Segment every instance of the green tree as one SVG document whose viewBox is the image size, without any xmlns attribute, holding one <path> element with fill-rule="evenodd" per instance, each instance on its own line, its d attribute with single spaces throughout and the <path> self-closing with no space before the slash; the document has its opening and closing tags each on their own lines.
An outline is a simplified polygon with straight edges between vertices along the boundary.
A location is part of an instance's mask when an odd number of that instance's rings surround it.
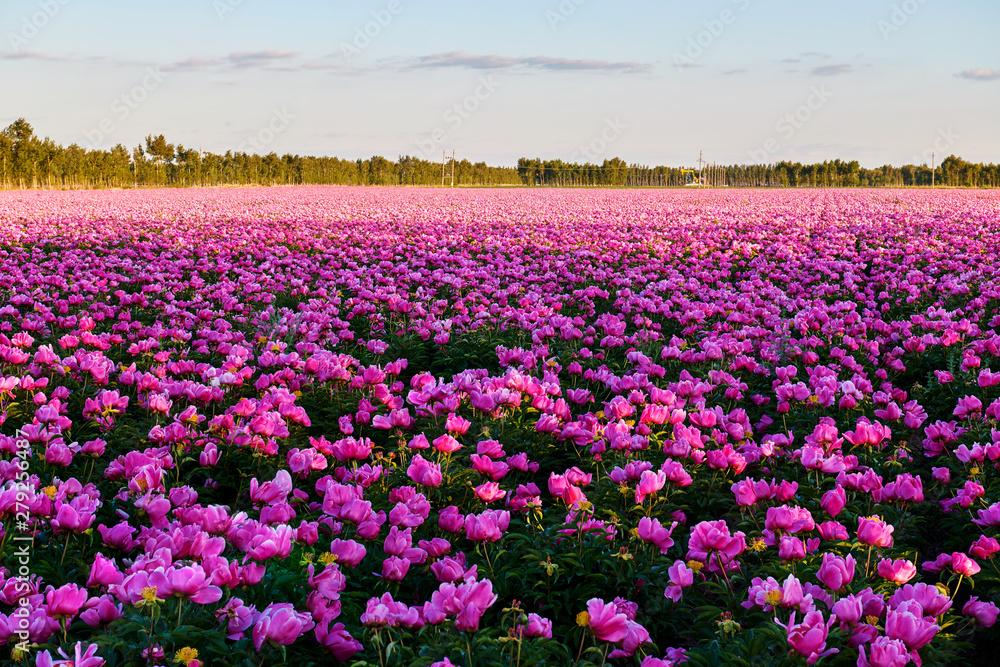
<svg viewBox="0 0 1000 667">
<path fill-rule="evenodd" d="M 146 153 L 151 157 L 154 164 L 157 168 L 162 178 L 161 182 L 166 182 L 166 167 L 174 160 L 175 154 L 175 149 L 174 145 L 167 142 L 164 135 L 162 134 L 156 137 L 150 135 L 146 137 L 145 144 Z"/>
<path fill-rule="evenodd" d="M 40 156 L 40 144 L 34 134 L 32 126 L 23 118 L 19 118 L 3 131 L 11 143 L 11 161 L 12 175 L 19 183 L 19 187 L 25 187 L 25 182 L 29 183 L 29 187 L 35 187 L 36 183 L 38 160 Z"/>
</svg>

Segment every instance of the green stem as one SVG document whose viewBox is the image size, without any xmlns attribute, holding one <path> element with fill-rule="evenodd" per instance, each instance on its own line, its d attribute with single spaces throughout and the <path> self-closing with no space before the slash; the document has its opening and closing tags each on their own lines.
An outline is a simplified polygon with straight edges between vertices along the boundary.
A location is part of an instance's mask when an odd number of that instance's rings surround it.
<svg viewBox="0 0 1000 667">
<path fill-rule="evenodd" d="M 64 548 L 60 562 L 60 565 L 63 565 L 67 551 L 70 538 L 72 534 L 71 532 L 67 532 L 66 540 L 64 546 Z"/>
<path fill-rule="evenodd" d="M 731 596 L 734 595 L 733 587 L 729 579 L 728 574 L 726 570 L 724 562 L 721 566 L 724 579 L 725 579 L 727 586 Z"/>
<path fill-rule="evenodd" d="M 0 539 L 0 556 L 2 556 L 6 543 L 7 539 L 10 534 L 10 530 L 7 530 L 7 525 L 5 520 L 1 525 L 3 526 L 4 530 L 4 535 L 2 539 Z"/>
<path fill-rule="evenodd" d="M 954 591 L 952 592 L 951 597 L 952 601 L 954 599 L 963 581 L 964 577 L 964 575 L 960 574 L 958 582 Z"/>
<path fill-rule="evenodd" d="M 383 657 L 381 643 L 380 638 L 379 631 L 376 627 L 375 632 L 375 636 L 378 653 L 381 667 L 384 667 L 385 665 Z"/>
<path fill-rule="evenodd" d="M 488 546 L 486 542 L 483 542 L 483 552 L 490 570 L 491 577 L 495 579 L 495 575 L 490 559 L 488 552 Z"/>
</svg>

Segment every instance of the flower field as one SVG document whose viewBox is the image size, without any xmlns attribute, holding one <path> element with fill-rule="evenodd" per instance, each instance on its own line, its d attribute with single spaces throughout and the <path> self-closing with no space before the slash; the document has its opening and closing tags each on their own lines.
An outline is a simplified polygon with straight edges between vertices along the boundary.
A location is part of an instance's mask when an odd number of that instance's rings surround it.
<svg viewBox="0 0 1000 667">
<path fill-rule="evenodd" d="M 464 191 L 297 188 L 0 194 L 0 520 L 0 663 L 88 667 L 131 665 L 642 665 L 995 665 L 1000 579 L 1000 194 L 995 192 L 801 191 Z"/>
</svg>

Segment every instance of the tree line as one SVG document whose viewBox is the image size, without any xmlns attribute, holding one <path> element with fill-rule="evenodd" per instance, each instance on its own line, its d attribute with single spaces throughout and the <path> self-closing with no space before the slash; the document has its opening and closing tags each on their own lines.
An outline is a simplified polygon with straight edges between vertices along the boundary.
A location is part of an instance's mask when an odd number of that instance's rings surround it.
<svg viewBox="0 0 1000 667">
<path fill-rule="evenodd" d="M 683 168 L 630 164 L 617 157 L 598 164 L 521 158 L 515 167 L 491 166 L 462 159 L 446 165 L 412 156 L 401 156 L 394 162 L 380 155 L 361 160 L 270 153 L 262 155 L 240 151 L 218 154 L 169 143 L 164 135 L 146 137 L 145 143 L 130 149 L 121 144 L 106 150 L 85 148 L 75 144 L 66 147 L 36 136 L 31 125 L 22 117 L 0 132 L 0 189 L 78 189 L 244 185 L 437 185 L 486 186 L 509 185 L 572 187 L 675 187 L 685 185 L 687 177 Z M 782 162 L 752 165 L 712 165 L 703 169 L 700 176 L 710 185 L 732 187 L 912 187 L 936 185 L 964 187 L 1000 187 L 1000 165 L 970 163 L 951 155 L 933 172 L 927 165 L 885 166 L 873 169 L 861 168 L 858 162 L 836 160 L 813 164 Z"/>
<path fill-rule="evenodd" d="M 927 165 L 884 166 L 871 169 L 864 168 L 856 161 L 836 160 L 813 164 L 783 161 L 771 164 L 709 165 L 703 167 L 700 173 L 706 185 L 721 187 L 919 187 L 935 185 L 950 187 L 1000 188 L 1000 165 L 971 163 L 951 155 L 933 170 Z M 684 168 L 660 166 L 653 167 L 627 163 L 619 158 L 604 161 L 601 165 L 573 163 L 555 160 L 520 158 L 516 167 L 523 185 L 567 187 L 581 186 L 590 187 L 610 186 L 623 187 L 676 187 L 686 185 L 687 179 Z"/>
<path fill-rule="evenodd" d="M 441 185 L 443 164 L 409 156 L 400 156 L 395 162 L 381 156 L 357 160 L 272 153 L 261 155 L 237 151 L 218 154 L 169 143 L 163 135 L 146 137 L 144 144 L 130 149 L 121 144 L 107 150 L 85 148 L 75 144 L 64 147 L 47 138 L 40 139 L 26 120 L 19 119 L 0 132 L 0 189 L 86 189 L 176 186 L 277 185 L 337 184 L 342 185 Z M 515 168 L 490 166 L 485 163 L 457 160 L 444 171 L 446 183 L 451 185 L 453 170 L 455 184 L 484 186 L 497 185 L 519 185 L 521 181 Z"/>
</svg>

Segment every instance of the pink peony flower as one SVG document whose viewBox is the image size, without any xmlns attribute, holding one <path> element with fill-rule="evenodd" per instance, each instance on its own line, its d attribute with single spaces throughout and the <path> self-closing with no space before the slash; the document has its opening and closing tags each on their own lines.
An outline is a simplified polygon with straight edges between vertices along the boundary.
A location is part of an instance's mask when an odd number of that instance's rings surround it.
<svg viewBox="0 0 1000 667">
<path fill-rule="evenodd" d="M 863 644 L 859 649 L 860 655 L 857 663 L 858 667 L 904 667 L 910 662 L 911 656 L 906 644 L 897 639 L 891 639 L 884 636 L 879 636 L 871 643 L 867 655 Z"/>
<path fill-rule="evenodd" d="M 958 574 L 971 577 L 980 572 L 981 568 L 977 562 L 962 552 L 954 552 L 951 557 L 951 567 Z"/>
<path fill-rule="evenodd" d="M 85 605 L 88 599 L 87 590 L 81 588 L 75 584 L 70 583 L 64 585 L 57 589 L 50 586 L 45 592 L 45 604 L 48 615 L 57 619 L 74 618 Z"/>
<path fill-rule="evenodd" d="M 597 640 L 618 643 L 625 639 L 627 632 L 627 618 L 625 614 L 619 613 L 614 603 L 606 603 L 596 597 L 587 602 L 588 623 L 587 624 Z"/>
<path fill-rule="evenodd" d="M 795 615 L 793 611 L 787 625 L 775 620 L 776 624 L 784 628 L 787 633 L 787 641 L 790 648 L 794 651 L 807 658 L 807 664 L 814 664 L 819 658 L 840 652 L 838 648 L 826 649 L 826 641 L 830 627 L 836 618 L 832 615 L 825 622 L 821 612 L 814 611 L 806 613 L 801 624 L 795 624 Z"/>
<path fill-rule="evenodd" d="M 882 559 L 878 564 L 877 571 L 879 575 L 888 580 L 900 585 L 904 584 L 911 580 L 917 573 L 915 564 L 903 559 L 890 560 L 888 559 Z"/>
<path fill-rule="evenodd" d="M 662 554 L 666 554 L 669 548 L 673 546 L 674 541 L 671 537 L 672 531 L 677 527 L 677 522 L 673 522 L 669 528 L 663 527 L 657 519 L 651 519 L 647 517 L 643 517 L 638 524 L 637 535 L 642 541 L 656 545 Z"/>
<path fill-rule="evenodd" d="M 518 626 L 518 632 L 525 637 L 529 637 L 552 638 L 552 621 L 533 613 L 529 613 L 527 625 Z"/>
<path fill-rule="evenodd" d="M 865 544 L 878 547 L 891 547 L 893 544 L 892 534 L 895 527 L 885 523 L 880 517 L 875 516 L 871 517 L 858 517 L 859 524 L 857 533 L 859 541 Z"/>
<path fill-rule="evenodd" d="M 918 650 L 931 641 L 941 627 L 925 619 L 921 605 L 915 600 L 902 601 L 896 608 L 888 611 L 885 627 L 886 636 L 903 641 L 912 650 Z"/>
<path fill-rule="evenodd" d="M 313 628 L 315 624 L 310 615 L 306 613 L 296 611 L 291 603 L 272 603 L 259 616 L 253 628 L 252 635 L 255 648 L 259 651 L 263 645 L 265 641 L 277 646 L 283 646 L 292 644 L 303 634 Z"/>
<path fill-rule="evenodd" d="M 817 574 L 817 579 L 833 592 L 838 592 L 853 581 L 856 570 L 856 565 L 853 556 L 849 554 L 846 558 L 838 556 L 832 553 L 823 553 L 822 563 Z"/>
<path fill-rule="evenodd" d="M 689 541 L 687 558 L 706 562 L 708 570 L 713 572 L 720 571 L 720 566 L 732 570 L 735 566 L 734 559 L 746 549 L 745 537 L 741 531 L 731 536 L 725 521 L 720 520 L 712 522 L 705 521 L 698 524 L 692 529 Z"/>
<path fill-rule="evenodd" d="M 967 616 L 973 617 L 981 627 L 992 627 L 996 622 L 1000 610 L 994 603 L 980 601 L 978 597 L 974 596 L 963 606 L 962 613 Z"/>
<path fill-rule="evenodd" d="M 821 502 L 821 506 L 831 518 L 835 518 L 845 507 L 847 503 L 846 492 L 842 486 L 838 484 L 835 489 L 827 492 L 822 496 Z"/>
<path fill-rule="evenodd" d="M 662 471 L 658 472 L 647 470 L 642 473 L 635 494 L 635 500 L 636 504 L 642 504 L 647 496 L 654 495 L 665 486 L 667 479 L 666 473 Z"/>
<path fill-rule="evenodd" d="M 339 662 L 344 662 L 363 649 L 363 645 L 347 632 L 343 623 L 337 623 L 330 627 L 330 620 L 316 626 L 314 632 L 317 641 Z"/>
<path fill-rule="evenodd" d="M 105 660 L 96 654 L 99 648 L 98 644 L 89 644 L 85 650 L 82 643 L 77 642 L 73 646 L 72 656 L 68 655 L 62 647 L 56 651 L 61 658 L 54 658 L 48 650 L 38 654 L 35 663 L 36 667 L 101 667 L 106 664 Z"/>
</svg>

